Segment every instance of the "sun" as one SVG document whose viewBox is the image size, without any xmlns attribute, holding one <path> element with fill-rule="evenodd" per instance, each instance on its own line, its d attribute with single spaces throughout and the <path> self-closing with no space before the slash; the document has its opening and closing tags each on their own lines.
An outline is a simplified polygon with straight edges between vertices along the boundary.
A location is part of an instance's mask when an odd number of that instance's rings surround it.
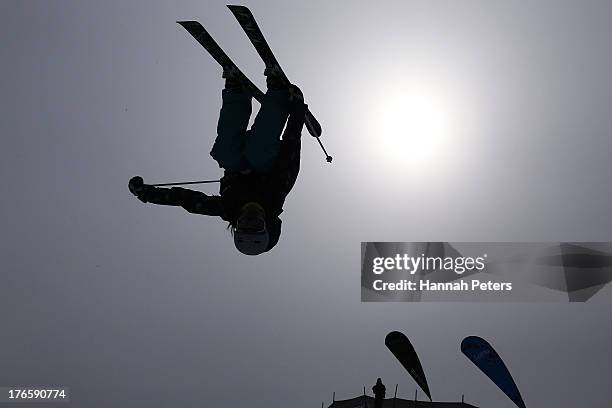
<svg viewBox="0 0 612 408">
<path fill-rule="evenodd" d="M 370 135 L 376 147 L 376 151 L 380 161 L 384 162 L 392 170 L 429 170 L 435 167 L 439 168 L 443 163 L 444 155 L 448 153 L 448 145 L 452 138 L 455 120 L 452 99 L 448 93 L 435 83 L 420 81 L 413 81 L 394 86 L 382 93 L 375 107 L 372 111 Z"/>
</svg>

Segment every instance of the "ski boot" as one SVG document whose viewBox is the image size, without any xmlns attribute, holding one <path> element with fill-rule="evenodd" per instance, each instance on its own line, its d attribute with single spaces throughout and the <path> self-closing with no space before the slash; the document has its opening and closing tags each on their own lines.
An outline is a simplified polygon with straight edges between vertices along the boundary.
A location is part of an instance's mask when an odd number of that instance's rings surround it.
<svg viewBox="0 0 612 408">
<path fill-rule="evenodd" d="M 222 76 L 225 80 L 225 89 L 235 92 L 240 92 L 244 91 L 244 87 L 237 70 L 235 67 L 224 67 L 223 70 Z"/>
<path fill-rule="evenodd" d="M 277 69 L 273 67 L 266 67 L 264 71 L 264 76 L 266 76 L 266 82 L 268 90 L 279 90 L 286 89 L 289 85 L 283 77 L 282 72 Z"/>
<path fill-rule="evenodd" d="M 264 70 L 264 74 L 266 77 L 266 81 L 268 90 L 276 90 L 289 89 L 289 101 L 293 103 L 294 102 L 304 102 L 304 98 L 302 93 L 300 89 L 295 85 L 288 82 L 280 70 L 274 67 L 268 67 Z"/>
</svg>

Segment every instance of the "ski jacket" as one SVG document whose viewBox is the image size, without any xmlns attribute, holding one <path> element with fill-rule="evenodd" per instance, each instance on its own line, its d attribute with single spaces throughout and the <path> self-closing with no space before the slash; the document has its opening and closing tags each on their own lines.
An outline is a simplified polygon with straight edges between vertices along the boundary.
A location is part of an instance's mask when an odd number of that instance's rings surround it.
<svg viewBox="0 0 612 408">
<path fill-rule="evenodd" d="M 179 187 L 167 188 L 162 188 L 146 185 L 139 197 L 142 201 L 163 205 L 181 206 L 190 213 L 221 217 L 225 221 L 234 222 L 240 213 L 242 207 L 249 202 L 257 202 L 265 209 L 267 223 L 281 223 L 277 218 L 282 212 L 285 199 L 295 183 L 299 171 L 301 143 L 301 132 L 304 122 L 305 106 L 292 110 L 282 137 L 279 155 L 271 171 L 264 174 L 249 174 L 235 173 L 226 171 L 221 180 L 219 195 L 208 195 L 204 193 Z"/>
</svg>

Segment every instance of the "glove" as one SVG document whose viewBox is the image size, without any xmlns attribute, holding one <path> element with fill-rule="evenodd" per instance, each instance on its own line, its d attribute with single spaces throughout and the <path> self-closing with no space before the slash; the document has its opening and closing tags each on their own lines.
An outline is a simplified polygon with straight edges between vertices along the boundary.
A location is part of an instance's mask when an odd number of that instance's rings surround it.
<svg viewBox="0 0 612 408">
<path fill-rule="evenodd" d="M 145 203 L 147 202 L 144 196 L 148 186 L 145 185 L 142 177 L 136 176 L 131 178 L 128 184 L 129 191 L 134 195 L 141 201 Z"/>
</svg>

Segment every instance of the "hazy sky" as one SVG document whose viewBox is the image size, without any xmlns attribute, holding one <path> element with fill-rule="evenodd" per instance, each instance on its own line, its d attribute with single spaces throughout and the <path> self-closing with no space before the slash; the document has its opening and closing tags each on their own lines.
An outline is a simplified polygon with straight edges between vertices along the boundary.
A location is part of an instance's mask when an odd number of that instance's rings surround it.
<svg viewBox="0 0 612 408">
<path fill-rule="evenodd" d="M 512 403 L 459 352 L 460 341 L 467 335 L 480 335 L 494 344 L 507 363 L 529 407 L 603 407 L 609 405 L 612 328 L 609 303 L 597 301 L 612 295 L 608 287 L 587 304 L 360 304 L 360 241 L 612 241 L 611 197 L 612 59 L 612 3 L 608 1 L 407 1 L 381 2 L 281 1 L 248 3 L 288 76 L 301 87 L 323 127 L 326 146 L 335 159 L 329 166 L 315 142 L 304 132 L 302 172 L 284 208 L 282 240 L 272 252 L 255 258 L 238 254 L 222 221 L 138 202 L 127 190 L 127 180 L 138 173 L 148 182 L 214 178 L 222 173 L 208 154 L 214 139 L 222 82 L 220 68 L 175 21 L 199 19 L 258 86 L 264 86 L 262 62 L 222 1 L 0 1 L 0 43 L 2 212 L 0 295 L 0 385 L 67 385 L 73 390 L 73 407 L 176 407 L 229 406 L 316 408 L 335 391 L 338 399 L 354 397 L 381 376 L 391 392 L 397 382 L 401 396 L 411 396 L 416 386 L 384 346 L 385 333 L 396 329 L 408 334 L 420 355 L 435 400 L 456 400 L 466 393 L 466 401 L 482 407 L 510 407 Z M 417 127 L 408 107 L 427 107 L 416 116 L 430 118 Z"/>
</svg>

